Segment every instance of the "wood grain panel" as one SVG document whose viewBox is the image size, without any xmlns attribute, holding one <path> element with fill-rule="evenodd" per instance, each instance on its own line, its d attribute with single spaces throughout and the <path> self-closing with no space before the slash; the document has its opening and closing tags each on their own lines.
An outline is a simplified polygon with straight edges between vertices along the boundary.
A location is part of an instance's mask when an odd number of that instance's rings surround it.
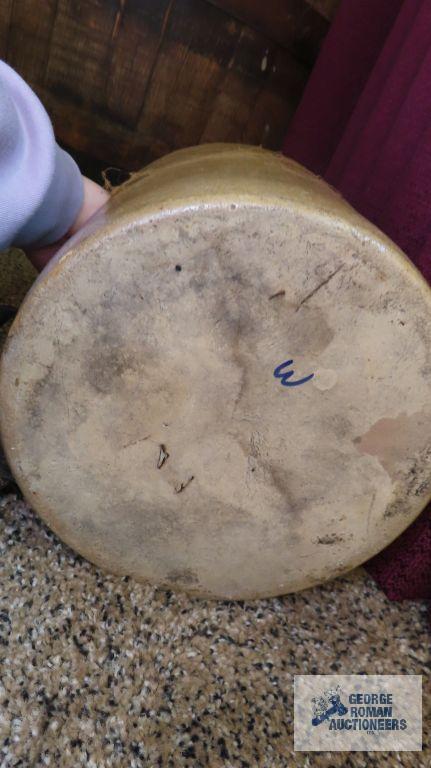
<svg viewBox="0 0 431 768">
<path fill-rule="evenodd" d="M 58 7 L 52 37 L 45 85 L 51 90 L 65 100 L 79 105 L 84 104 L 94 107 L 105 107 L 112 50 L 112 38 L 118 11 L 120 7 L 118 0 L 58 0 Z"/>
<path fill-rule="evenodd" d="M 169 18 L 173 0 L 123 0 L 118 11 L 111 37 L 113 46 L 110 62 L 109 81 L 107 91 L 107 106 L 112 117 L 133 128 L 138 118 L 145 98 L 147 86 L 163 39 L 163 33 Z"/>
<path fill-rule="evenodd" d="M 205 0 L 232 16 L 264 34 L 271 40 L 289 49 L 294 56 L 308 65 L 313 63 L 318 53 L 322 40 L 328 29 L 328 21 L 304 0 Z"/>
<path fill-rule="evenodd" d="M 12 8 L 12 0 L 0 0 L 0 57 L 4 59 L 7 57 L 7 52 L 9 36 L 9 30 Z"/>
<path fill-rule="evenodd" d="M 95 161 L 134 170 L 151 160 L 172 150 L 204 141 L 243 141 L 278 149 L 290 118 L 298 103 L 312 63 L 328 24 L 321 14 L 329 14 L 336 0 L 156 0 L 0 0 L 0 52 L 34 88 L 47 108 L 60 141 L 76 152 Z"/>
<path fill-rule="evenodd" d="M 186 146 L 198 143 L 204 130 L 210 114 L 213 102 L 222 81 L 224 72 L 233 57 L 241 29 L 239 24 L 217 9 L 207 5 L 199 0 L 177 0 L 172 9 L 165 36 L 153 74 L 141 118 L 137 127 L 138 134 L 135 148 L 140 157 L 145 155 L 145 145 L 151 144 L 155 156 L 164 154 L 177 146 Z"/>
<path fill-rule="evenodd" d="M 225 74 L 212 108 L 211 114 L 200 141 L 238 141 L 257 144 L 274 148 L 279 146 L 289 118 L 299 101 L 308 73 L 304 66 L 295 61 L 289 52 L 275 45 L 249 28 L 243 27 L 234 55 Z"/>
<path fill-rule="evenodd" d="M 254 32 L 246 28 L 242 28 L 234 53 L 225 71 L 201 137 L 201 142 L 226 141 L 243 141 L 244 129 L 250 119 L 257 98 L 265 82 L 261 64 L 268 52 L 266 41 L 261 38 L 256 39 Z"/>
<path fill-rule="evenodd" d="M 60 143 L 73 150 L 84 153 L 90 157 L 100 159 L 105 166 L 113 165 L 132 170 L 136 170 L 143 164 L 135 156 L 132 149 L 136 134 L 134 130 L 120 124 L 109 121 L 105 116 L 97 111 L 90 110 L 84 105 L 77 105 L 73 101 L 65 100 L 63 95 L 59 95 L 50 89 L 39 86 L 36 91 L 51 117 L 56 135 Z"/>
<path fill-rule="evenodd" d="M 48 60 L 52 33 L 57 7 L 57 0 L 44 0 L 43 5 L 37 0 L 14 0 L 12 9 L 8 39 L 8 61 L 30 85 L 40 84 L 44 79 Z"/>
<path fill-rule="evenodd" d="M 243 132 L 243 141 L 247 143 L 256 144 L 273 149 L 280 149 L 289 123 L 300 101 L 308 76 L 308 70 L 298 62 L 293 59 L 285 49 L 278 47 L 270 50 L 268 58 L 268 78 L 266 87 L 261 89 L 255 103 L 251 114 Z"/>
<path fill-rule="evenodd" d="M 91 104 L 104 111 L 105 115 L 130 127 L 134 126 L 141 111 L 147 87 L 161 43 L 162 34 L 171 4 L 170 0 L 85 0 L 58 0 L 59 4 L 51 45 L 46 84 L 57 95 L 73 101 L 77 105 Z"/>
</svg>

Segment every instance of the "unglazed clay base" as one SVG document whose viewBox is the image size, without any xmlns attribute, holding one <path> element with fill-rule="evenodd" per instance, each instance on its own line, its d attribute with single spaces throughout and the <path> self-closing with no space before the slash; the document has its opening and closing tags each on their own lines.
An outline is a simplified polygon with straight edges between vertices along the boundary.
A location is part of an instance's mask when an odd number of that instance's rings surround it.
<svg viewBox="0 0 431 768">
<path fill-rule="evenodd" d="M 103 569 L 202 595 L 239 599 L 275 595 L 305 588 L 353 568 L 386 546 L 417 516 L 430 496 L 431 334 L 431 295 L 426 283 L 404 255 L 380 232 L 352 210 L 329 186 L 291 161 L 256 148 L 213 144 L 178 152 L 150 166 L 121 189 L 106 207 L 45 271 L 25 301 L 12 328 L 2 361 L 0 384 L 2 438 L 11 467 L 29 502 L 64 541 Z"/>
</svg>

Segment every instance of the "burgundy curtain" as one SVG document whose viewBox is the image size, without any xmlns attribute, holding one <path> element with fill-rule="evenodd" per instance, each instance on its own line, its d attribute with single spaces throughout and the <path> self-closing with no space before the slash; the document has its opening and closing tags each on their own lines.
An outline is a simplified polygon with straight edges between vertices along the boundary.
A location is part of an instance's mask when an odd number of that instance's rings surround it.
<svg viewBox="0 0 431 768">
<path fill-rule="evenodd" d="M 285 141 L 283 151 L 325 179 L 340 191 L 353 206 L 390 236 L 405 251 L 431 283 L 431 0 L 343 0 L 323 47 Z M 390 599 L 431 598 L 431 507 L 427 508 L 413 525 L 393 544 L 366 565 Z"/>
</svg>

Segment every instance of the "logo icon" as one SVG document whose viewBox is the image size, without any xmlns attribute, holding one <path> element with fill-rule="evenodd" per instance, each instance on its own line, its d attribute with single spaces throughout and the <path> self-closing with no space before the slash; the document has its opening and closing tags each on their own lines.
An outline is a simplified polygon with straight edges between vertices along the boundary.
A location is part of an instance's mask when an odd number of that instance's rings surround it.
<svg viewBox="0 0 431 768">
<path fill-rule="evenodd" d="M 422 677 L 418 675 L 337 675 L 294 675 L 294 750 L 299 751 L 347 751 L 422 751 Z"/>
<path fill-rule="evenodd" d="M 336 715 L 342 716 L 348 714 L 348 709 L 341 701 L 341 696 L 342 690 L 340 686 L 336 686 L 335 688 L 324 691 L 323 695 L 319 697 L 313 697 L 313 712 L 312 725 L 316 726 Z"/>
</svg>

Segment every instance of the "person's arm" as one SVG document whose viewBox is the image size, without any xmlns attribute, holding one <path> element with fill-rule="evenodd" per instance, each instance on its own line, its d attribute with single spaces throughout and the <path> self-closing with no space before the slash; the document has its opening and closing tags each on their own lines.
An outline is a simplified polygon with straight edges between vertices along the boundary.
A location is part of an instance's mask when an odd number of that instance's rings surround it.
<svg viewBox="0 0 431 768">
<path fill-rule="evenodd" d="M 27 251 L 37 267 L 41 269 L 55 251 L 57 242 L 61 243 L 72 234 L 106 201 L 108 194 L 100 187 L 82 176 L 74 160 L 56 144 L 52 126 L 48 116 L 39 99 L 19 75 L 6 64 L 0 61 L 0 250 L 12 245 L 20 247 Z"/>
</svg>

